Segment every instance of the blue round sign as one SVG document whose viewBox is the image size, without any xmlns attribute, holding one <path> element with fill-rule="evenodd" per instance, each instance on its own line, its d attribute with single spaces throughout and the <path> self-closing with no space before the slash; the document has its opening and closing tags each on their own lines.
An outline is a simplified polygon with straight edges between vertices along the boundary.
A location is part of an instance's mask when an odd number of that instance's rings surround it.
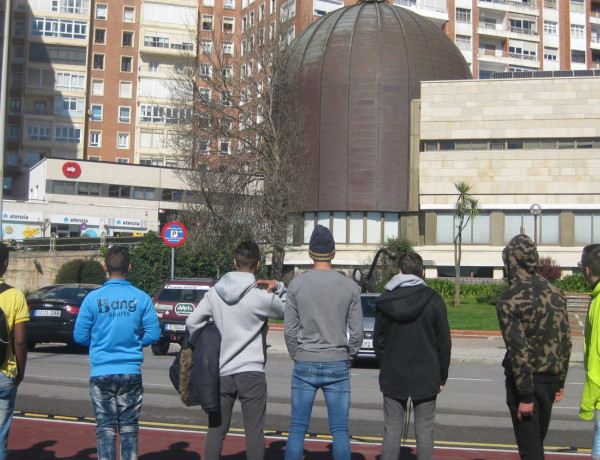
<svg viewBox="0 0 600 460">
<path fill-rule="evenodd" d="M 182 245 L 185 241 L 187 237 L 187 230 L 185 226 L 181 223 L 176 221 L 171 221 L 166 224 L 163 228 L 161 233 L 163 241 L 169 246 L 174 247 Z"/>
</svg>

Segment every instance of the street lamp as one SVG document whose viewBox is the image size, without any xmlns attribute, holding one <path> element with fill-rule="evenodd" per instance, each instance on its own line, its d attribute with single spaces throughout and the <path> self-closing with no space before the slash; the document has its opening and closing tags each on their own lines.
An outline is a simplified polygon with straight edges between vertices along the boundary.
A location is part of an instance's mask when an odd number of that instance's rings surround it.
<svg viewBox="0 0 600 460">
<path fill-rule="evenodd" d="M 536 203 L 531 205 L 530 209 L 530 213 L 533 215 L 534 219 L 534 244 L 537 248 L 537 219 L 539 215 L 541 215 L 542 211 L 541 206 Z"/>
</svg>

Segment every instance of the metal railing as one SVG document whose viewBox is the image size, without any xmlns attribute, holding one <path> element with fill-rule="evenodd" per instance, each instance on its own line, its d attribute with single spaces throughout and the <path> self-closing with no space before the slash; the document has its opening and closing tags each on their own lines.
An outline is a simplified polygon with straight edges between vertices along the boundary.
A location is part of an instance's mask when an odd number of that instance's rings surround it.
<svg viewBox="0 0 600 460">
<path fill-rule="evenodd" d="M 143 237 L 139 236 L 131 237 L 127 236 L 119 237 L 113 236 L 91 237 L 67 237 L 59 238 L 54 235 L 50 237 L 45 237 L 27 238 L 19 240 L 13 239 L 7 239 L 2 242 L 8 246 L 11 251 L 70 251 L 93 250 L 99 250 L 100 248 L 109 247 L 117 244 L 132 247 L 141 244 Z"/>
</svg>

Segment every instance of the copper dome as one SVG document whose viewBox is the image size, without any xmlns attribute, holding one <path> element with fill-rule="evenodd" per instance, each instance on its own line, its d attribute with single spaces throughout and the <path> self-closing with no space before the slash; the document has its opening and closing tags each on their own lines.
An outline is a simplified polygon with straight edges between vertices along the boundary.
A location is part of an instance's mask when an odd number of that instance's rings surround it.
<svg viewBox="0 0 600 460">
<path fill-rule="evenodd" d="M 305 122 L 308 135 L 308 150 L 302 161 L 308 169 L 308 196 L 304 209 L 314 211 L 408 211 L 410 100 L 420 98 L 420 82 L 434 80 L 471 79 L 469 67 L 458 48 L 433 22 L 406 9 L 385 3 L 369 2 L 342 8 L 324 16 L 306 29 L 291 45 L 298 68 L 298 97 L 306 111 Z"/>
</svg>

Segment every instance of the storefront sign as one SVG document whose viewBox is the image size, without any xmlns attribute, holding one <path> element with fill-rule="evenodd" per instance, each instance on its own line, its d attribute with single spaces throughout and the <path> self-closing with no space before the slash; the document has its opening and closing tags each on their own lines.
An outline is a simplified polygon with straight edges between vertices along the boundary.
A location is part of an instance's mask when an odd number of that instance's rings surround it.
<svg viewBox="0 0 600 460">
<path fill-rule="evenodd" d="M 81 174 L 81 168 L 79 164 L 74 162 L 65 162 L 62 167 L 62 171 L 65 176 L 69 178 L 78 178 Z"/>
</svg>

